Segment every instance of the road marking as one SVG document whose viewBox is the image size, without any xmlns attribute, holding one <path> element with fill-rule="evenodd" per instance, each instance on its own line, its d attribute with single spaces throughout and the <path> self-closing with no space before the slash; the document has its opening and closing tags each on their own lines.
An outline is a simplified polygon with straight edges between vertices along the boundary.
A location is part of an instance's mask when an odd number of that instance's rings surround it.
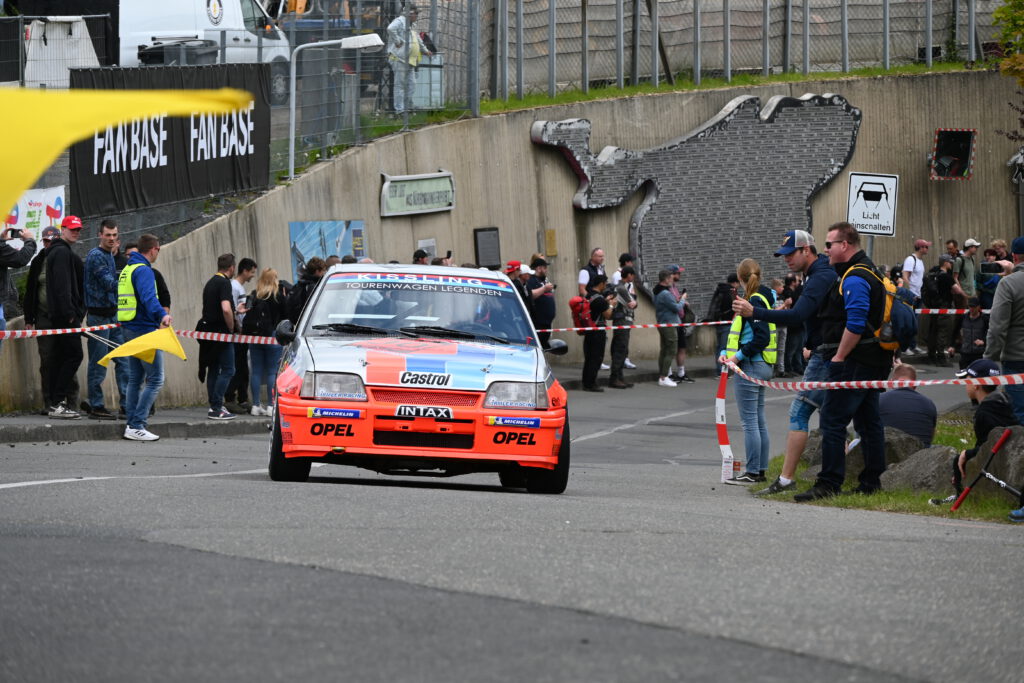
<svg viewBox="0 0 1024 683">
<path fill-rule="evenodd" d="M 138 475 L 83 477 L 29 481 L 0 484 L 0 489 L 9 489 L 42 485 L 104 480 L 138 480 L 180 478 L 202 478 L 237 475 L 258 474 L 268 473 L 266 468 L 249 470 L 205 473 L 170 475 Z M 326 466 L 326 463 L 312 463 L 312 467 L 319 467 Z"/>
<path fill-rule="evenodd" d="M 673 413 L 646 418 L 642 420 L 617 426 L 613 428 L 577 437 L 570 440 L 573 444 L 610 435 L 620 431 L 646 426 L 653 422 L 691 415 L 696 413 L 714 409 L 714 405 L 711 405 Z M 784 395 L 776 397 L 768 398 L 765 401 L 792 400 L 792 396 Z"/>
<path fill-rule="evenodd" d="M 7 489 L 23 487 L 62 483 L 68 483 L 84 481 L 91 481 L 112 479 L 117 477 L 111 477 L 105 476 L 103 477 L 84 477 L 48 480 L 43 480 L 19 482 L 4 484 L 0 484 L 0 489 Z"/>
</svg>

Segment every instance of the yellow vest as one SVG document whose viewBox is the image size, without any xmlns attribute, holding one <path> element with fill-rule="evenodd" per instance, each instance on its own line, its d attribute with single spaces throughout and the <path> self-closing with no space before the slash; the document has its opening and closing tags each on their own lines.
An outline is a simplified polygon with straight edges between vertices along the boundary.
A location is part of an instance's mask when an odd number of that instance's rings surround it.
<svg viewBox="0 0 1024 683">
<path fill-rule="evenodd" d="M 729 333 L 726 350 L 729 356 L 735 354 L 739 349 L 739 342 L 741 335 L 744 319 L 738 315 L 734 317 Z M 775 323 L 769 323 L 769 343 L 761 353 L 762 358 L 768 365 L 774 365 L 777 361 L 777 329 Z M 763 301 L 766 308 L 770 309 L 771 307 L 765 296 L 759 293 L 755 293 L 749 298 L 753 299 L 756 297 Z"/>
<path fill-rule="evenodd" d="M 132 275 L 134 270 L 145 264 L 136 263 L 125 267 L 121 272 L 118 279 L 117 298 L 117 318 L 118 322 L 127 322 L 135 319 L 137 311 L 137 297 L 132 282 Z M 154 295 L 155 293 L 155 282 L 154 284 Z"/>
</svg>

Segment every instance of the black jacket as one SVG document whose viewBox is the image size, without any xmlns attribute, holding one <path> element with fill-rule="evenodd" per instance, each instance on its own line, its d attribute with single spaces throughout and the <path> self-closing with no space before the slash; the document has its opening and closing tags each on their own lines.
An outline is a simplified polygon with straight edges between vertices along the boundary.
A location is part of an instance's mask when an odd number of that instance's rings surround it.
<svg viewBox="0 0 1024 683">
<path fill-rule="evenodd" d="M 291 321 L 293 325 L 296 324 L 308 299 L 319 282 L 321 276 L 314 276 L 304 274 L 294 286 L 288 296 L 286 303 L 287 318 Z"/>
<path fill-rule="evenodd" d="M 84 318 L 85 312 L 83 292 L 84 264 L 81 258 L 74 253 L 68 243 L 58 238 L 53 240 L 46 254 L 46 292 L 49 315 L 52 325 L 59 328 L 76 325 Z"/>
<path fill-rule="evenodd" d="M 35 325 L 37 322 L 39 311 L 38 305 L 40 297 L 46 297 L 46 292 L 38 292 L 39 276 L 45 266 L 47 255 L 50 247 L 46 247 L 40 252 L 39 256 L 31 262 L 29 269 L 23 306 L 24 316 L 25 323 Z"/>
<path fill-rule="evenodd" d="M 849 269 L 856 265 L 863 265 L 877 272 L 873 263 L 863 251 L 858 251 L 848 262 L 834 265 L 838 278 L 829 291 L 818 315 L 821 321 L 823 342 L 822 351 L 826 358 L 830 358 L 835 354 L 846 327 L 847 314 L 840 286 L 843 277 Z M 893 353 L 882 348 L 874 336 L 874 331 L 880 327 L 884 313 L 886 291 L 880 281 L 865 272 L 863 278 L 870 286 L 870 302 L 866 326 L 859 342 L 850 353 L 848 358 L 859 364 L 872 367 L 890 367 L 892 363 Z M 849 277 L 862 277 L 860 272 L 855 272 Z"/>
<path fill-rule="evenodd" d="M 980 402 L 975 413 L 973 424 L 976 437 L 976 442 L 974 447 L 965 451 L 965 457 L 969 460 L 977 455 L 979 449 L 989 437 L 992 430 L 1009 426 L 1017 425 L 1018 423 L 1008 396 L 1004 390 L 998 390 L 991 393 Z"/>
<path fill-rule="evenodd" d="M 736 299 L 736 294 L 728 282 L 721 282 L 717 284 L 716 289 L 713 295 L 706 315 L 703 321 L 718 321 L 731 320 L 733 317 L 732 302 Z"/>
<path fill-rule="evenodd" d="M 37 246 L 35 240 L 29 239 L 24 242 L 22 249 L 15 249 L 11 247 L 4 241 L 0 241 L 0 306 L 2 302 L 10 287 L 9 268 L 19 268 L 27 265 L 36 251 Z"/>
</svg>

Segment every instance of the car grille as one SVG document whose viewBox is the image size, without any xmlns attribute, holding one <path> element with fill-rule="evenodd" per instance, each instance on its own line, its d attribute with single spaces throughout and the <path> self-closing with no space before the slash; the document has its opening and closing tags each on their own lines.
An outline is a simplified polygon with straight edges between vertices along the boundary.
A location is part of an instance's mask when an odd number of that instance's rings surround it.
<svg viewBox="0 0 1024 683">
<path fill-rule="evenodd" d="M 392 431 L 374 430 L 374 445 L 422 448 L 473 449 L 474 439 L 473 434 L 448 434 L 422 433 L 402 431 Z"/>
<path fill-rule="evenodd" d="M 422 390 L 388 389 L 371 389 L 374 400 L 380 403 L 447 406 L 456 407 L 464 407 L 475 406 L 479 402 L 481 394 Z"/>
</svg>

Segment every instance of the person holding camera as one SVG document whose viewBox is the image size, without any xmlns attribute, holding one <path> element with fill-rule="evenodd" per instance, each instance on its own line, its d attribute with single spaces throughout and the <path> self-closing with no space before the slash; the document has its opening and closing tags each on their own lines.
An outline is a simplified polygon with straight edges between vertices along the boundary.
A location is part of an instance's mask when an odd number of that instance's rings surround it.
<svg viewBox="0 0 1024 683">
<path fill-rule="evenodd" d="M 594 276 L 590 279 L 589 286 L 592 292 L 589 298 L 591 318 L 598 329 L 586 332 L 583 340 L 584 361 L 582 373 L 582 382 L 584 391 L 597 392 L 604 392 L 602 388 L 597 385 L 597 377 L 605 350 L 606 339 L 605 320 L 611 318 L 613 308 L 616 302 L 615 292 L 605 292 L 608 281 L 607 275 L 600 274 Z"/>
<path fill-rule="evenodd" d="M 6 330 L 6 322 L 3 304 L 9 293 L 14 290 L 10 278 L 9 269 L 23 267 L 29 263 L 36 251 L 37 245 L 30 231 L 8 228 L 4 233 L 3 238 L 0 242 L 0 331 Z M 8 245 L 7 241 L 18 237 L 23 243 L 19 250 Z"/>
<path fill-rule="evenodd" d="M 532 304 L 530 311 L 531 318 L 536 329 L 550 329 L 556 314 L 554 295 L 555 284 L 547 280 L 547 272 L 548 262 L 543 258 L 538 256 L 531 261 L 530 268 L 534 271 L 526 283 L 526 289 L 529 294 Z M 550 332 L 538 332 L 538 338 L 543 348 L 548 348 L 551 334 Z"/>
<path fill-rule="evenodd" d="M 636 275 L 635 270 L 631 265 L 625 265 L 620 272 L 620 280 L 614 291 L 617 298 L 617 302 L 613 309 L 612 316 L 613 325 L 617 327 L 622 326 L 628 329 L 614 329 L 611 344 L 611 361 L 609 387 L 622 389 L 631 388 L 634 384 L 624 381 L 623 372 L 628 355 L 631 330 L 627 327 L 632 325 L 634 320 L 634 311 L 637 306 L 637 302 L 631 287 Z"/>
</svg>

